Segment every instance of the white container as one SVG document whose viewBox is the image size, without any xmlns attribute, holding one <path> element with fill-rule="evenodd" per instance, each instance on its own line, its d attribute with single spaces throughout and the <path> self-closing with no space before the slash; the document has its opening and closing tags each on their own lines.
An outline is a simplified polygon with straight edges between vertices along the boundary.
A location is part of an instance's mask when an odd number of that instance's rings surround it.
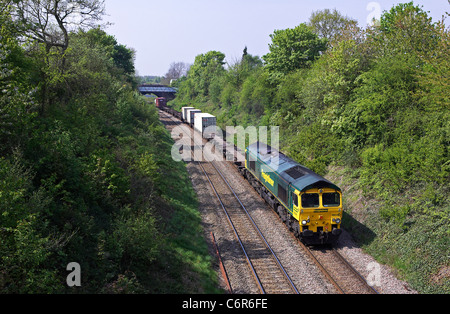
<svg viewBox="0 0 450 314">
<path fill-rule="evenodd" d="M 196 109 L 193 107 L 182 107 L 181 114 L 182 112 L 182 120 L 185 121 L 186 121 L 186 111 L 189 109 Z"/>
<path fill-rule="evenodd" d="M 194 123 L 194 116 L 199 113 L 202 113 L 202 111 L 198 109 L 188 109 L 187 112 L 187 123 L 192 126 Z"/>
<path fill-rule="evenodd" d="M 196 115 L 195 113 L 194 124 L 194 129 L 198 131 L 202 136 L 203 138 L 210 139 L 214 138 L 216 133 L 216 117 L 210 114 L 206 113 L 197 113 Z"/>
</svg>

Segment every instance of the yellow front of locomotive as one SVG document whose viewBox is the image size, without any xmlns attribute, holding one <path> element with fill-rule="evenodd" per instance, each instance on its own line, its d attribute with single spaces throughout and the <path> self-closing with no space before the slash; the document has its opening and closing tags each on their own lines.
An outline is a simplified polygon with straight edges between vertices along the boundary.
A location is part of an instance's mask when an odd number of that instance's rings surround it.
<svg viewBox="0 0 450 314">
<path fill-rule="evenodd" d="M 300 215 L 299 216 L 300 229 L 302 237 L 307 242 L 314 244 L 335 243 L 341 234 L 341 225 L 343 213 L 342 198 L 342 194 L 339 190 L 328 188 L 323 188 L 321 189 L 311 189 L 299 194 Z"/>
</svg>

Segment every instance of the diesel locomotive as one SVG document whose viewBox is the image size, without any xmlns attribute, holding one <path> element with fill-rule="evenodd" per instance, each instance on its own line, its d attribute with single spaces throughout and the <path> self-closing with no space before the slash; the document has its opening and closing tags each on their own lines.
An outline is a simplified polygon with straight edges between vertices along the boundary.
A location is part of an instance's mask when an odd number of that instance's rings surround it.
<svg viewBox="0 0 450 314">
<path fill-rule="evenodd" d="M 343 213 L 342 198 L 342 192 L 340 188 L 324 178 L 263 143 L 257 142 L 247 147 L 245 154 L 245 167 L 239 168 L 243 175 L 288 226 L 294 234 L 308 245 L 335 243 L 338 239 L 342 232 L 341 225 Z"/>
</svg>

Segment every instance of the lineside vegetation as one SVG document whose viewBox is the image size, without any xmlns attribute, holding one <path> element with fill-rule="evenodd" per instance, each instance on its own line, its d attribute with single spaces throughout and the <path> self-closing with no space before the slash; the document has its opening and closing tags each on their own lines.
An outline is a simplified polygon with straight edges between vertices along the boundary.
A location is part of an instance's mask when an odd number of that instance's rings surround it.
<svg viewBox="0 0 450 314">
<path fill-rule="evenodd" d="M 0 0 L 0 284 L 1 293 L 216 293 L 217 281 L 201 230 L 196 197 L 184 165 L 171 160 L 172 139 L 159 120 L 158 113 L 138 93 L 135 79 L 133 50 L 117 42 L 115 38 L 90 22 L 81 29 L 71 29 L 64 19 L 72 10 L 59 1 L 10 1 Z M 67 265 L 74 262 L 81 265 L 81 287 L 67 287 Z M 102 14 L 102 1 L 82 1 L 82 5 L 91 5 L 88 12 Z M 59 17 L 61 24 L 53 24 Z"/>
</svg>

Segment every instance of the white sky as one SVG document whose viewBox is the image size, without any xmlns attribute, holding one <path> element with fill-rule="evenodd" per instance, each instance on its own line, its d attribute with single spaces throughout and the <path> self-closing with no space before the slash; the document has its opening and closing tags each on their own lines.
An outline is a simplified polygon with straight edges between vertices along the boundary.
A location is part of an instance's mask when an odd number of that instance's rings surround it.
<svg viewBox="0 0 450 314">
<path fill-rule="evenodd" d="M 271 35 L 275 29 L 293 28 L 303 22 L 307 22 L 313 11 L 336 8 L 342 14 L 358 20 L 360 26 L 367 26 L 367 20 L 399 3 L 409 2 L 409 0 L 397 1 L 381 0 L 377 1 L 359 0 L 236 0 L 106 0 L 106 21 L 114 23 L 105 30 L 115 36 L 118 42 L 136 50 L 136 68 L 139 75 L 164 75 L 172 62 L 185 62 L 193 64 L 196 55 L 213 50 L 217 50 L 225 53 L 227 61 L 232 61 L 241 57 L 244 47 L 248 46 L 248 54 L 262 56 L 267 53 Z M 439 20 L 446 11 L 450 11 L 448 0 L 415 0 L 414 4 L 423 5 L 424 11 L 429 11 L 434 21 Z"/>
</svg>

